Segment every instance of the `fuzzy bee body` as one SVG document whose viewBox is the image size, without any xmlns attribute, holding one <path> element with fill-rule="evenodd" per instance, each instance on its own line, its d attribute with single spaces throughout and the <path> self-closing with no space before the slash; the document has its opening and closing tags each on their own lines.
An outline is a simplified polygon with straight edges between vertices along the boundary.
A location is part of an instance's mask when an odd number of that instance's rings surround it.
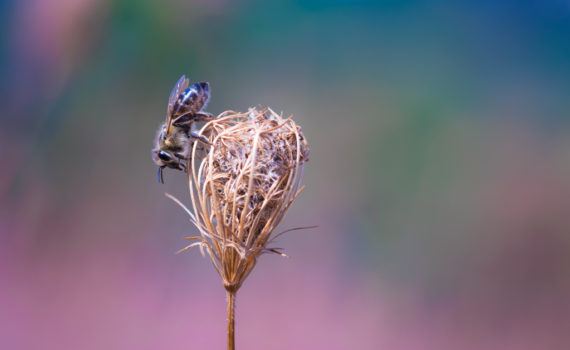
<svg viewBox="0 0 570 350">
<path fill-rule="evenodd" d="M 214 118 L 212 114 L 203 111 L 209 100 L 210 96 L 209 84 L 206 82 L 199 82 L 189 86 L 189 80 L 183 75 L 174 87 L 170 95 L 167 109 L 166 120 L 159 128 L 155 141 L 155 147 L 152 152 L 154 162 L 159 166 L 158 173 L 158 181 L 163 183 L 162 171 L 166 167 L 179 170 L 186 170 L 186 160 L 188 159 L 194 140 L 199 140 L 208 144 L 208 140 L 204 137 L 199 135 L 195 132 L 195 122 L 206 121 Z"/>
</svg>

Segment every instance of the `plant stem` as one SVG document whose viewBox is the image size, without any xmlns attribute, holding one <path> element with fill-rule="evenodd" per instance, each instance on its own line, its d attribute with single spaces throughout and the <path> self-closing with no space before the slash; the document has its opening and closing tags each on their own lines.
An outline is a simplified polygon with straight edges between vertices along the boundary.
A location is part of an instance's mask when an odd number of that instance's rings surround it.
<svg viewBox="0 0 570 350">
<path fill-rule="evenodd" d="M 227 317 L 228 327 L 227 325 L 228 331 L 228 350 L 235 350 L 235 346 L 234 333 L 235 330 L 234 325 L 235 303 L 236 291 L 227 291 Z"/>
</svg>

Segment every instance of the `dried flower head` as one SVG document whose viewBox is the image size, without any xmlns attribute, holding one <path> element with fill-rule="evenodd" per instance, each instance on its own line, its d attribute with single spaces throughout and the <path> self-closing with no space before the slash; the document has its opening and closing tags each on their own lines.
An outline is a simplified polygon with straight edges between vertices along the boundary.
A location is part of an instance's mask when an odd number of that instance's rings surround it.
<svg viewBox="0 0 570 350">
<path fill-rule="evenodd" d="M 223 281 L 224 286 L 228 292 L 235 293 L 252 270 L 261 254 L 269 252 L 285 255 L 270 245 L 279 234 L 273 234 L 291 204 L 304 187 L 300 186 L 305 162 L 308 161 L 309 148 L 300 128 L 291 118 L 284 119 L 270 109 L 251 109 L 248 113 L 224 112 L 214 120 L 207 123 L 200 131 L 212 144 L 208 146 L 195 141 L 188 167 L 188 178 L 193 212 L 187 209 L 192 221 L 200 231 L 201 235 L 185 238 L 195 241 L 180 251 L 196 246 L 200 247 L 202 254 L 207 253 Z"/>
</svg>

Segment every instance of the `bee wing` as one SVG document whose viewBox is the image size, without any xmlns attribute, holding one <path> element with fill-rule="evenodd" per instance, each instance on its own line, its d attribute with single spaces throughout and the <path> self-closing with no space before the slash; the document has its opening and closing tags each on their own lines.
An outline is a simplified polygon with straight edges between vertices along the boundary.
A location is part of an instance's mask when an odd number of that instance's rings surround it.
<svg viewBox="0 0 570 350">
<path fill-rule="evenodd" d="M 202 105 L 200 110 L 203 110 L 207 105 L 210 99 L 210 87 L 208 82 L 200 82 L 196 84 L 199 88 L 199 92 L 200 90 L 203 97 L 201 104 Z"/>
<path fill-rule="evenodd" d="M 186 78 L 185 75 L 182 75 L 172 90 L 169 98 L 167 110 L 167 118 L 171 118 L 172 110 L 181 92 L 185 90 L 189 85 L 189 79 Z"/>
<path fill-rule="evenodd" d="M 199 82 L 189 86 L 190 94 L 186 97 L 190 102 L 190 106 L 181 114 L 177 114 L 176 118 L 173 119 L 172 124 L 176 126 L 188 126 L 194 122 L 199 122 L 208 121 L 214 118 L 212 114 L 207 112 L 203 112 L 203 110 L 207 105 L 210 99 L 210 90 L 208 82 Z"/>
</svg>

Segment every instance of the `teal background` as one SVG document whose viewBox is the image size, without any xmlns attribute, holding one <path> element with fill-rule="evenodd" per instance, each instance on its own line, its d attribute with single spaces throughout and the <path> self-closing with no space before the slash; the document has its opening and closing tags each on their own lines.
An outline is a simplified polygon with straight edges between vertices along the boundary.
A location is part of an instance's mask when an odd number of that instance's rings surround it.
<svg viewBox="0 0 570 350">
<path fill-rule="evenodd" d="M 302 126 L 312 150 L 305 172 L 305 189 L 281 224 L 281 229 L 319 224 L 318 229 L 291 232 L 278 240 L 291 259 L 264 256 L 237 296 L 236 347 L 251 349 L 562 349 L 570 344 L 570 5 L 566 0 L 540 1 L 365 1 L 241 1 L 27 0 L 1 3 L 0 114 L 0 347 L 10 349 L 222 349 L 225 345 L 225 293 L 211 263 L 196 251 L 174 255 L 185 243 L 184 236 L 197 234 L 182 210 L 162 194 L 167 191 L 188 204 L 187 185 L 181 172 L 165 171 L 166 185 L 158 185 L 150 154 L 156 129 L 164 118 L 169 91 L 182 73 L 194 81 L 209 81 L 213 91 L 208 110 L 214 114 L 262 105 L 291 116 Z"/>
</svg>

